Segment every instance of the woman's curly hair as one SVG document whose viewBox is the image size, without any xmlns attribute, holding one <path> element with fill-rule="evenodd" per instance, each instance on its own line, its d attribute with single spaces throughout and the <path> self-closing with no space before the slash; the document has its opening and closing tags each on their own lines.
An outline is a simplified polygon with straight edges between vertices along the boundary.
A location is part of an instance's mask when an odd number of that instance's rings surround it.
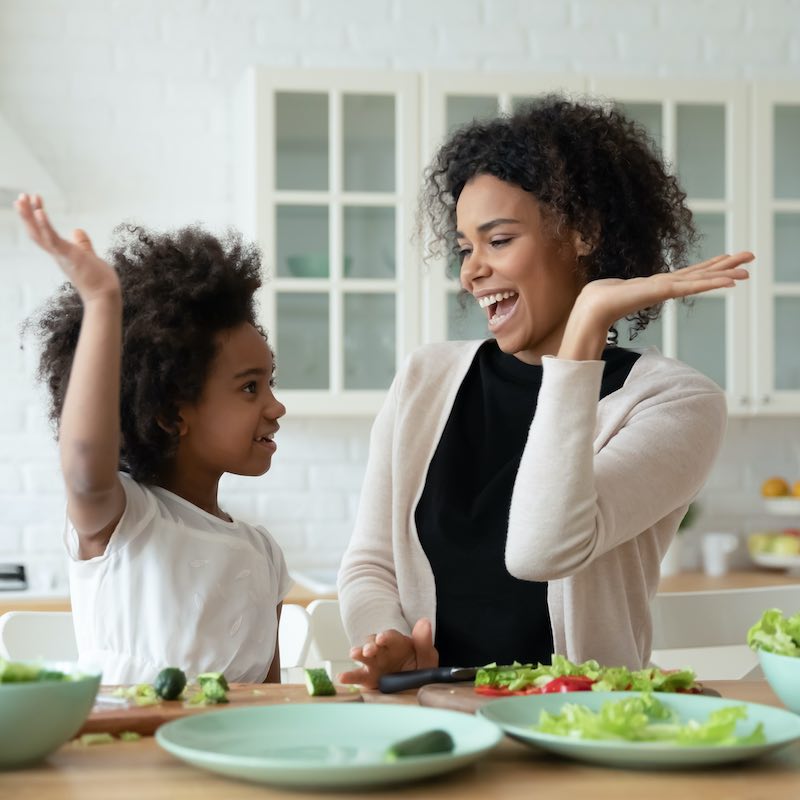
<svg viewBox="0 0 800 800">
<path fill-rule="evenodd" d="M 217 334 L 248 322 L 265 335 L 257 323 L 254 295 L 261 284 L 261 254 L 256 246 L 243 243 L 240 235 L 231 231 L 219 238 L 193 225 L 168 233 L 155 233 L 139 226 L 118 225 L 108 259 L 119 275 L 123 301 L 120 411 L 121 431 L 120 467 L 139 482 L 154 482 L 176 450 L 178 434 L 167 432 L 177 423 L 179 406 L 199 400 L 218 345 Z M 66 282 L 26 326 L 34 331 L 42 345 L 37 377 L 50 388 L 50 420 L 58 427 L 83 315 L 83 304 L 72 285 Z"/>
<path fill-rule="evenodd" d="M 420 200 L 420 225 L 429 227 L 427 258 L 455 254 L 456 204 L 465 185 L 474 177 L 486 173 L 530 192 L 540 204 L 554 236 L 558 237 L 566 230 L 578 233 L 593 249 L 577 259 L 587 281 L 609 277 L 628 278 L 652 275 L 685 266 L 690 252 L 698 237 L 685 196 L 675 177 L 668 174 L 645 128 L 625 117 L 619 109 L 595 100 L 574 101 L 553 93 L 528 102 L 510 115 L 470 123 L 456 130 L 440 149 L 426 172 Z M 660 315 L 661 305 L 644 309 L 628 317 L 637 332 Z"/>
</svg>

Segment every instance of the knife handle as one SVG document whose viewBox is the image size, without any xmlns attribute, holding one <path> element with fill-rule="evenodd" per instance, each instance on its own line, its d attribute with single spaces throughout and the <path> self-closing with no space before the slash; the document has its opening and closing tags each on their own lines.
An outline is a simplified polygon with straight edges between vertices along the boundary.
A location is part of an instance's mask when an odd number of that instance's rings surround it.
<svg viewBox="0 0 800 800">
<path fill-rule="evenodd" d="M 445 680 L 449 677 L 451 672 L 450 668 L 430 668 L 385 674 L 379 678 L 379 690 L 383 693 L 392 693 L 421 687 L 426 684 L 438 682 Z"/>
</svg>

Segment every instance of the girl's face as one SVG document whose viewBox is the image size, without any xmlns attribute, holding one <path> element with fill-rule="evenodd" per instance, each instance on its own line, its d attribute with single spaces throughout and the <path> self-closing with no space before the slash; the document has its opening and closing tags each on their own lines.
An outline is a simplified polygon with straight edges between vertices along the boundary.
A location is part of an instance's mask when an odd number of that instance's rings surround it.
<svg viewBox="0 0 800 800">
<path fill-rule="evenodd" d="M 273 438 L 279 427 L 278 420 L 287 411 L 273 393 L 272 377 L 274 369 L 272 353 L 262 335 L 248 322 L 218 335 L 219 349 L 211 368 L 199 401 L 180 408 L 181 424 L 180 453 L 183 463 L 211 476 L 225 472 L 253 476 L 261 475 L 269 469 L 276 446 Z"/>
<path fill-rule="evenodd" d="M 540 204 L 528 191 L 486 174 L 476 176 L 465 185 L 456 206 L 457 236 L 461 257 L 461 284 L 487 312 L 489 329 L 504 352 L 511 353 L 526 363 L 539 364 L 543 355 L 557 353 L 571 309 L 584 284 L 578 268 L 574 242 L 555 239 L 545 223 Z"/>
</svg>

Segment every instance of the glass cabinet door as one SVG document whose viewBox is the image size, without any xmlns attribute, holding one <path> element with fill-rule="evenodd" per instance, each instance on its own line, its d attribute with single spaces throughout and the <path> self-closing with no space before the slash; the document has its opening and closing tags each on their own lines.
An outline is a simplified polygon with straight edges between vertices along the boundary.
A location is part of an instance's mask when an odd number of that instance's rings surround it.
<svg viewBox="0 0 800 800">
<path fill-rule="evenodd" d="M 759 84 L 755 94 L 754 152 L 756 168 L 754 172 L 758 239 L 755 245 L 760 265 L 754 280 L 758 289 L 755 332 L 756 388 L 757 409 L 762 413 L 796 413 L 800 403 L 800 263 L 800 91 L 794 86 Z"/>
<path fill-rule="evenodd" d="M 458 128 L 475 120 L 488 119 L 500 114 L 512 112 L 534 97 L 561 89 L 570 92 L 582 92 L 585 88 L 585 79 L 572 76 L 527 76 L 498 74 L 486 75 L 447 73 L 428 73 L 424 84 L 427 125 L 423 158 L 423 168 L 430 162 L 439 146 Z M 461 291 L 458 264 L 453 260 L 442 259 L 428 264 L 423 275 L 423 306 L 428 310 L 422 321 L 424 341 L 483 339 L 490 337 L 486 312 L 478 307 L 473 297 Z"/>
<path fill-rule="evenodd" d="M 417 270 L 410 237 L 418 179 L 417 79 L 410 75 L 315 72 L 280 73 L 258 68 L 250 73 L 244 91 L 244 117 L 257 130 L 252 147 L 250 198 L 254 210 L 252 224 L 270 274 L 262 296 L 265 324 L 276 354 L 276 379 L 281 398 L 294 413 L 371 413 L 376 411 L 402 356 L 418 342 L 417 305 L 408 299 L 417 295 Z"/>
<path fill-rule="evenodd" d="M 693 86 L 684 82 L 595 81 L 592 88 L 604 97 L 613 97 L 623 112 L 643 126 L 663 157 L 670 172 L 677 175 L 701 238 L 688 259 L 691 264 L 728 252 L 754 248 L 748 240 L 745 97 L 743 88 L 730 84 L 704 83 Z M 637 348 L 654 346 L 667 356 L 677 358 L 707 375 L 727 391 L 730 412 L 749 413 L 755 404 L 748 379 L 749 339 L 747 330 L 749 291 L 742 283 L 734 289 L 698 295 L 688 301 L 670 301 L 665 304 L 660 318 L 633 336 L 629 331 L 630 323 L 624 319 L 618 323 L 619 345 Z"/>
</svg>

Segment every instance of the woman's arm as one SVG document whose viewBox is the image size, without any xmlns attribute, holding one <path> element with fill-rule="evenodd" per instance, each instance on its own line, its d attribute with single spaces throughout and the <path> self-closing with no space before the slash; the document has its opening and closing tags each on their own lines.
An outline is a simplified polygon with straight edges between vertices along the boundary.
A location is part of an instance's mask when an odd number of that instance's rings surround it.
<svg viewBox="0 0 800 800">
<path fill-rule="evenodd" d="M 426 619 L 417 620 L 412 630 L 402 612 L 396 578 L 392 536 L 393 480 L 393 445 L 398 386 L 402 381 L 402 370 L 392 383 L 383 406 L 376 419 L 371 432 L 369 455 L 354 532 L 342 561 L 338 578 L 339 601 L 344 625 L 350 640 L 354 645 L 350 653 L 351 658 L 361 663 L 361 667 L 344 673 L 337 678 L 344 683 L 356 683 L 375 689 L 381 675 L 385 673 L 438 665 L 438 655 L 434 648 L 431 622 Z"/>
<path fill-rule="evenodd" d="M 628 418 L 595 455 L 594 451 L 602 362 L 570 362 L 550 358 L 543 360 L 544 374 L 537 409 L 512 493 L 506 549 L 506 565 L 512 575 L 521 579 L 547 581 L 575 574 L 603 554 L 629 540 L 690 501 L 703 485 L 721 444 L 726 422 L 725 394 L 687 368 L 685 378 L 676 370 L 659 384 L 655 383 L 634 400 Z"/>
<path fill-rule="evenodd" d="M 14 203 L 31 238 L 54 258 L 78 293 L 84 306 L 82 323 L 59 423 L 59 448 L 68 501 L 68 514 L 79 536 L 79 556 L 85 559 L 102 554 L 125 508 L 125 496 L 118 475 L 120 441 L 119 398 L 122 301 L 118 276 L 111 266 L 95 254 L 85 231 L 75 230 L 71 242 L 60 237 L 51 226 L 39 197 L 23 195 Z"/>
<path fill-rule="evenodd" d="M 754 258 L 749 252 L 720 257 L 678 271 L 629 280 L 607 279 L 586 284 L 571 313 L 557 358 L 543 359 L 543 380 L 535 414 L 512 494 L 505 561 L 511 574 L 525 580 L 551 580 L 576 573 L 604 553 L 635 536 L 690 501 L 703 484 L 719 448 L 725 428 L 725 398 L 709 381 L 696 382 L 687 371 L 687 385 L 676 375 L 669 385 L 653 387 L 651 396 L 641 398 L 626 423 L 595 456 L 594 451 L 600 383 L 604 364 L 599 360 L 608 328 L 617 320 L 640 309 L 671 299 L 733 285 L 749 275 L 741 266 Z"/>
</svg>

